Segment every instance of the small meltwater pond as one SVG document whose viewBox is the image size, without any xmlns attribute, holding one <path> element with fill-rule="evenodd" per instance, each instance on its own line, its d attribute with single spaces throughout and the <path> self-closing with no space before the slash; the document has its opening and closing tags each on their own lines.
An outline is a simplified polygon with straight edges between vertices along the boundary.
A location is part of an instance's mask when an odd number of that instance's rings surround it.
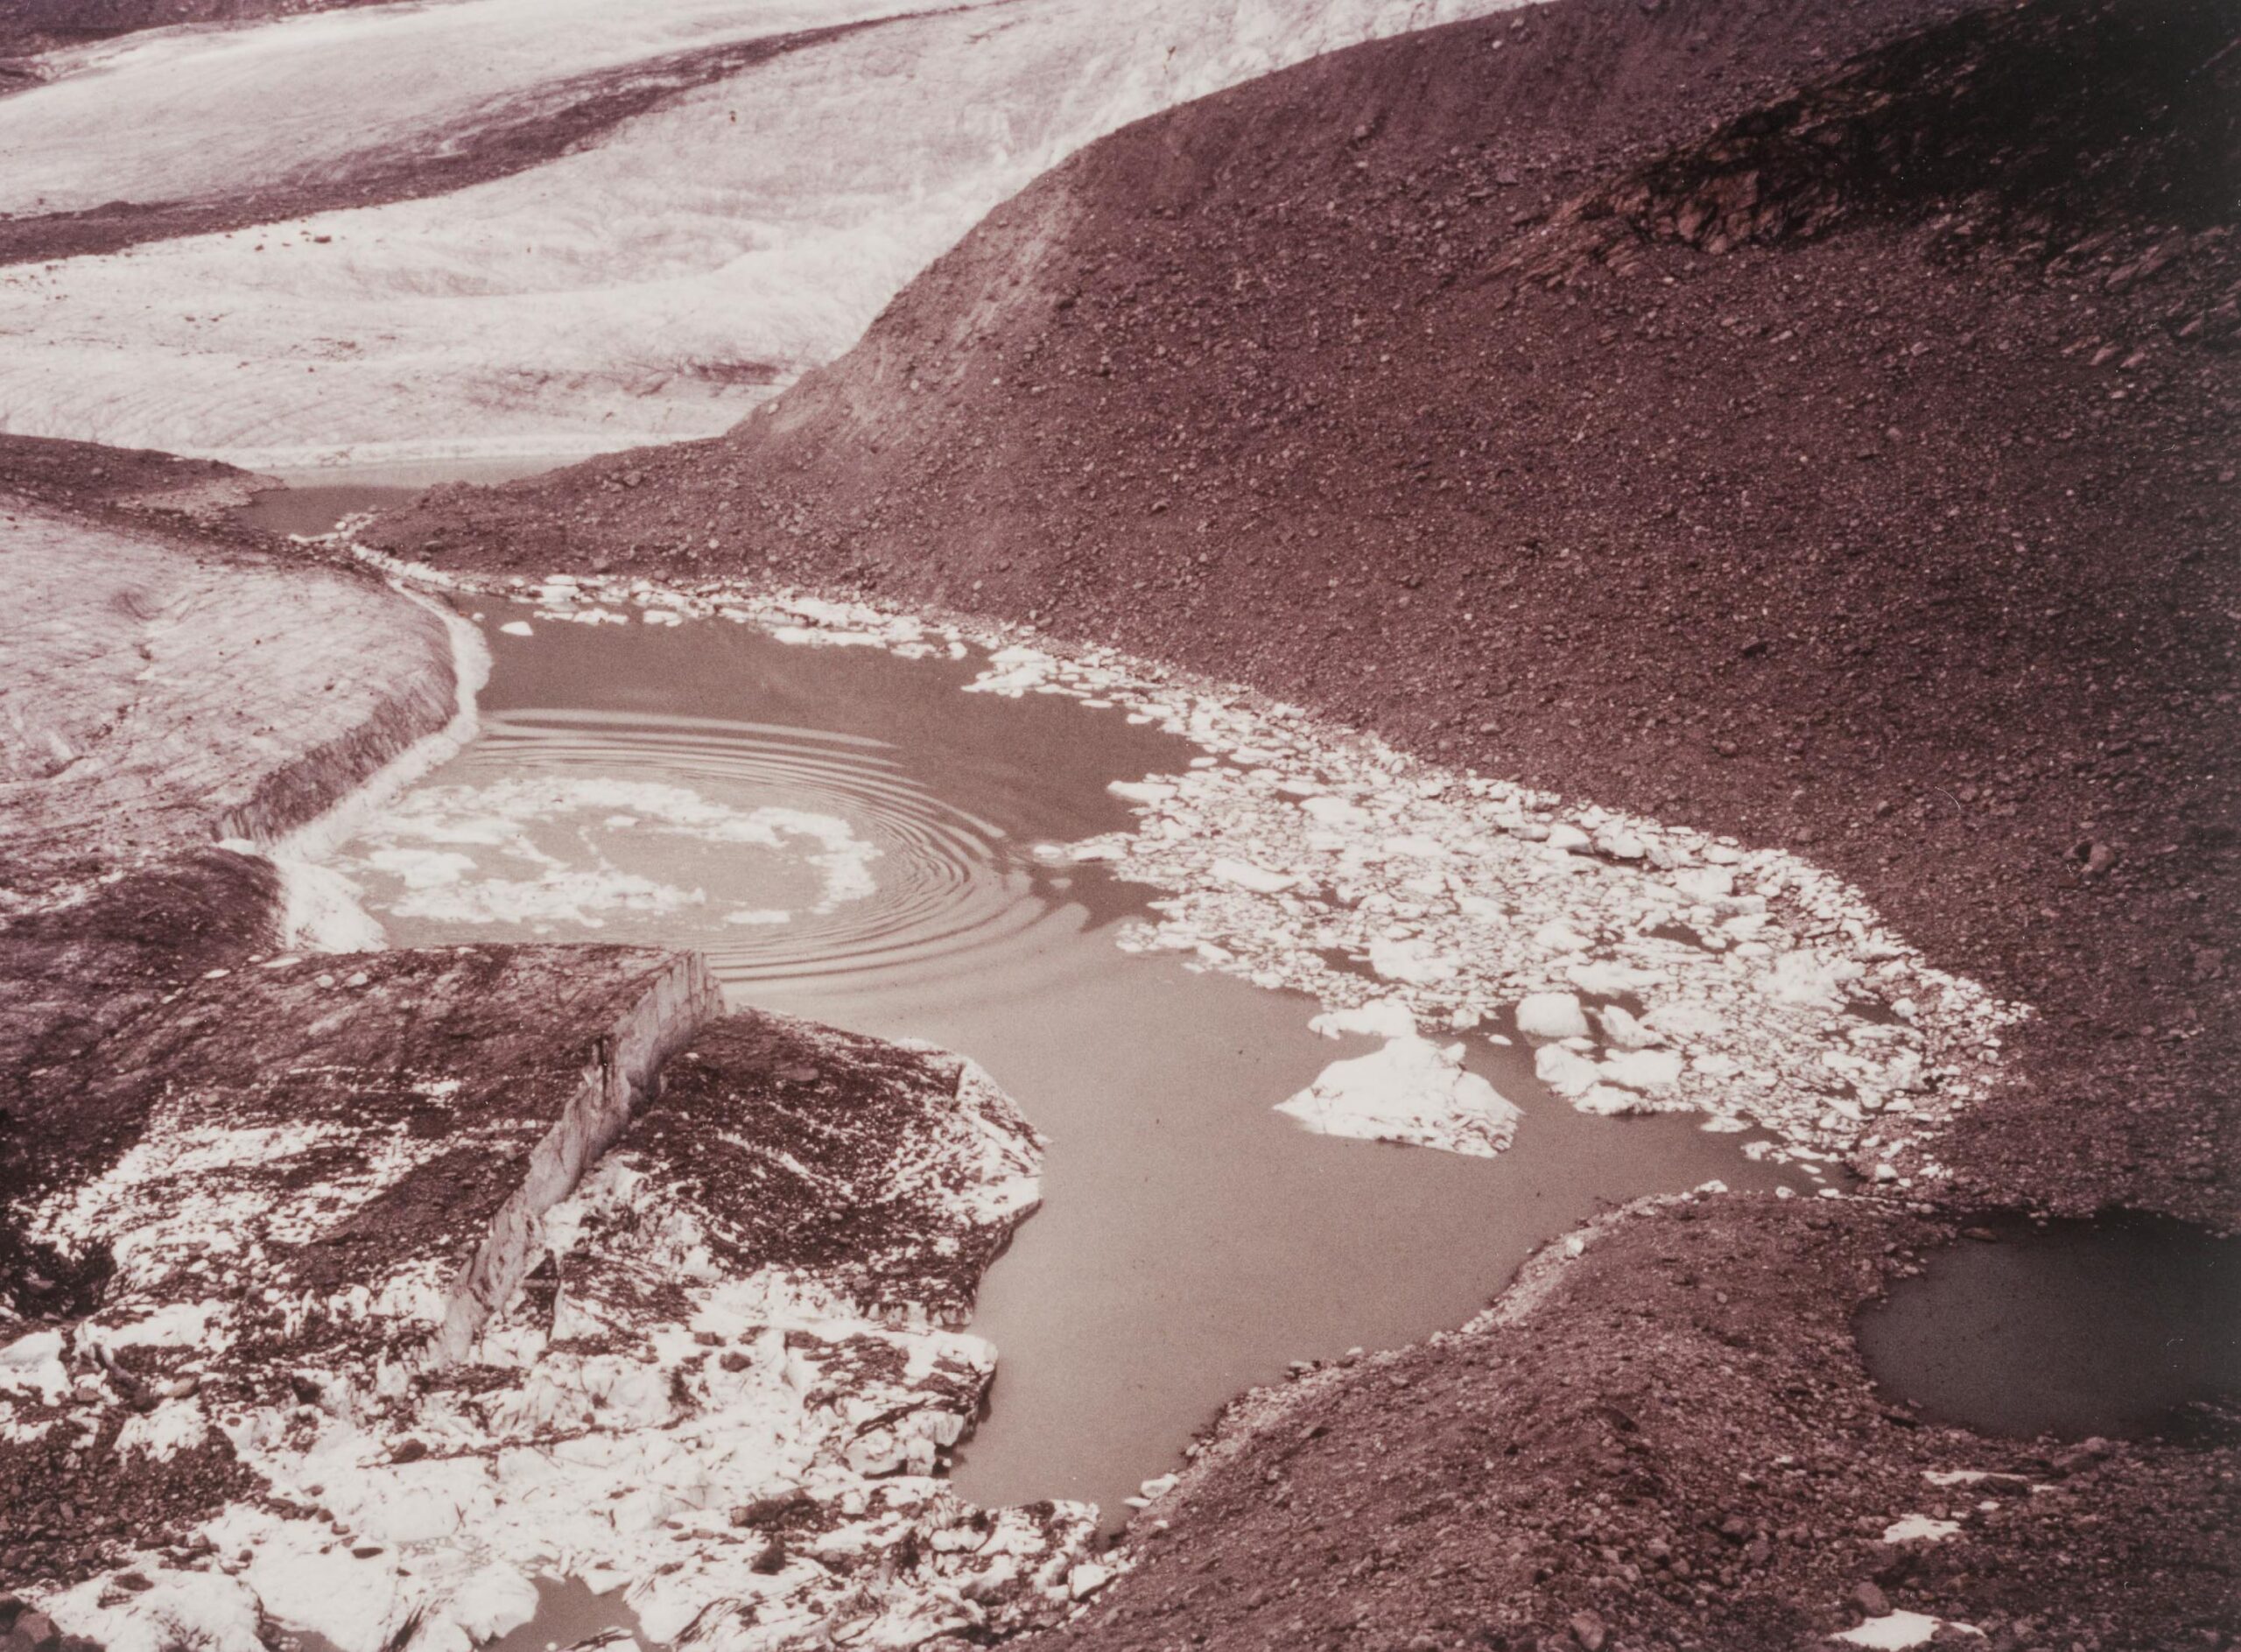
<svg viewBox="0 0 2241 1652">
<path fill-rule="evenodd" d="M 1986 1431 L 2023 1437 L 2139 1436 L 2204 1427 L 2229 1431 L 2241 1405 L 2241 1241 L 2161 1220 L 2117 1220 L 1978 1228 L 1860 1318 L 1858 1336 L 1870 1370 L 1889 1392 L 1933 1417 Z"/>
<path fill-rule="evenodd" d="M 1141 1481 L 1166 1471 L 1224 1400 L 1300 1360 L 1404 1343 L 1471 1318 L 1536 1245 L 1611 1204 L 1706 1182 L 1765 1188 L 1791 1173 L 1746 1157 L 1747 1135 L 1707 1133 L 1695 1113 L 1619 1119 L 1585 1116 L 1541 1086 L 1528 1049 L 1466 1034 L 1466 1066 L 1523 1110 L 1512 1147 L 1489 1157 L 1314 1135 L 1275 1109 L 1338 1059 L 1380 1048 L 1374 1038 L 1318 1035 L 1313 999 L 1197 968 L 1178 953 L 1122 949 L 1114 936 L 1160 893 L 1047 848 L 1133 826 L 1131 809 L 1109 786 L 1210 762 L 1197 747 L 1111 705 L 962 692 L 986 667 L 977 650 L 910 659 L 875 647 L 800 647 L 744 622 L 557 623 L 498 604 L 484 618 L 494 661 L 479 741 L 373 819 L 335 859 L 398 946 L 527 938 L 650 942 L 702 949 L 734 1003 L 802 1015 L 875 1036 L 930 1039 L 980 1061 L 1050 1140 L 1042 1206 L 987 1277 L 973 1325 L 1001 1353 L 989 1413 L 957 1455 L 959 1488 L 984 1505 L 1063 1497 L 1096 1501 L 1115 1523 Z"/>
</svg>

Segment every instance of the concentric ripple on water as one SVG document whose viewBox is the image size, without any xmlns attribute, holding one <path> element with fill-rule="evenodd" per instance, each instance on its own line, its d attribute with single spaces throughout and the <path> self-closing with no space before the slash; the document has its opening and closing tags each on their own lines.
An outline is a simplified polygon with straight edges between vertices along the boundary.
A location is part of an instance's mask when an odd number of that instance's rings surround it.
<svg viewBox="0 0 2241 1652">
<path fill-rule="evenodd" d="M 971 726 L 986 701 L 957 694 L 936 742 L 905 750 L 868 731 L 861 684 L 897 662 L 847 661 L 847 693 L 826 658 L 734 632 L 727 650 L 743 669 L 708 696 L 664 691 L 704 711 L 768 710 L 770 719 L 678 712 L 645 705 L 626 671 L 579 673 L 575 704 L 549 704 L 549 686 L 508 666 L 536 661 L 544 650 L 499 636 L 500 671 L 480 741 L 464 756 L 389 806 L 341 854 L 339 867 L 360 885 L 368 906 L 400 940 L 593 939 L 699 948 L 735 998 L 755 987 L 840 976 L 911 975 L 967 967 L 961 954 L 1018 941 L 1067 902 L 1066 880 L 1037 865 L 1029 850 L 1036 834 L 1110 825 L 1046 809 L 1032 759 L 1010 774 L 994 773 Z M 651 637 L 572 637 L 576 650 L 642 662 Z M 1005 820 L 936 793 L 936 776 L 983 795 Z M 804 693 L 796 679 L 823 679 L 837 692 Z M 783 664 L 787 687 L 775 686 L 764 668 Z M 779 719 L 809 711 L 828 726 Z"/>
<path fill-rule="evenodd" d="M 595 929 L 602 938 L 699 946 L 727 983 L 898 967 L 987 944 L 1034 920 L 1039 909 L 1032 867 L 996 825 L 935 798 L 882 742 L 861 736 L 720 718 L 571 710 L 518 712 L 491 720 L 481 746 L 441 783 L 405 797 L 355 846 L 348 868 L 394 916 L 459 924 L 525 924 L 541 934 Z"/>
</svg>

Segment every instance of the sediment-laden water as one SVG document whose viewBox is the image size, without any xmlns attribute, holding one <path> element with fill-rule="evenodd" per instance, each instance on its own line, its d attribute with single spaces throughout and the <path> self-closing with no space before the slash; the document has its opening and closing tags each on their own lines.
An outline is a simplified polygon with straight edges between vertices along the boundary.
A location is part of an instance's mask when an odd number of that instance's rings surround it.
<svg viewBox="0 0 2241 1652">
<path fill-rule="evenodd" d="M 499 604 L 484 616 L 495 658 L 480 742 L 375 819 L 339 861 L 397 945 L 524 938 L 655 941 L 704 950 L 733 1000 L 889 1037 L 924 1037 L 980 1060 L 1050 1139 L 1041 1209 L 987 1278 L 974 1325 L 1001 1353 L 990 1413 L 959 1456 L 959 1488 L 982 1503 L 1079 1497 L 1118 1517 L 1140 1481 L 1173 1466 L 1188 1436 L 1243 1386 L 1279 1377 L 1289 1361 L 1409 1341 L 1471 1317 L 1533 1247 L 1609 1203 L 1706 1181 L 1765 1186 L 1779 1176 L 1690 1114 L 1618 1120 L 1584 1116 L 1540 1086 L 1528 1051 L 1472 1036 L 1465 1061 L 1525 1112 L 1514 1147 L 1490 1159 L 1312 1135 L 1272 1110 L 1338 1059 L 1376 1046 L 1310 1031 L 1315 1002 L 1113 944 L 1120 922 L 1148 914 L 1158 892 L 1034 850 L 1129 826 L 1131 812 L 1107 785 L 1217 760 L 1109 705 L 962 692 L 983 662 L 940 643 L 913 659 L 875 648 L 790 645 L 748 623 L 553 623 Z"/>
</svg>

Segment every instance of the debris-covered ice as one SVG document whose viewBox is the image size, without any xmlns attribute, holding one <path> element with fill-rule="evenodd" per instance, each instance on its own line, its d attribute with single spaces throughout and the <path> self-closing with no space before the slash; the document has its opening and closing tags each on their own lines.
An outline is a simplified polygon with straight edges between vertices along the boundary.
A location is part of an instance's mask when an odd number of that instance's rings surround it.
<svg viewBox="0 0 2241 1652">
<path fill-rule="evenodd" d="M 1093 1528 L 1093 1511 L 1072 1504 L 984 1511 L 960 1501 L 940 1473 L 993 1376 L 994 1351 L 961 1325 L 981 1269 L 1036 1202 L 1039 1142 L 1006 1097 L 971 1063 L 768 1016 L 713 1018 L 714 989 L 692 960 L 651 953 L 519 948 L 369 957 L 340 985 L 316 958 L 218 973 L 190 994 L 167 1040 L 172 1083 L 132 1146 L 28 1212 L 32 1240 L 72 1256 L 106 1244 L 115 1268 L 98 1310 L 65 1327 L 0 1325 L 0 1450 L 56 1438 L 127 1461 L 221 1451 L 248 1479 L 184 1531 L 130 1533 L 104 1573 L 40 1602 L 63 1628 L 114 1647 L 187 1645 L 256 1652 L 266 1620 L 355 1652 L 399 1646 L 455 1652 L 527 1620 L 540 1578 L 620 1590 L 651 1639 L 746 1649 L 833 1640 L 879 1646 L 1016 1627 L 1064 1610 Z M 519 1026 L 543 1018 L 601 1037 L 580 1074 Z M 322 1066 L 267 1059 L 320 1028 Z M 411 1065 L 459 1060 L 464 1078 Z"/>
</svg>

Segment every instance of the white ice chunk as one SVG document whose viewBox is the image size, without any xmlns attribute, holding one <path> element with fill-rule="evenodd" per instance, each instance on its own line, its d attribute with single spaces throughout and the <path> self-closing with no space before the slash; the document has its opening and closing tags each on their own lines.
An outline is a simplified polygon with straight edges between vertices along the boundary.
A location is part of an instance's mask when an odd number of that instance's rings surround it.
<svg viewBox="0 0 2241 1652">
<path fill-rule="evenodd" d="M 1345 798 L 1335 796 L 1324 795 L 1307 798 L 1298 805 L 1318 823 L 1333 828 L 1362 827 L 1369 824 L 1371 818 L 1366 811 Z"/>
<path fill-rule="evenodd" d="M 1571 1099 L 1575 1110 L 1584 1114 L 1605 1116 L 1614 1116 L 1653 1111 L 1653 1107 L 1638 1091 L 1598 1082 Z"/>
<path fill-rule="evenodd" d="M 1940 1543 L 1961 1530 L 1960 1522 L 1911 1513 L 1887 1526 L 1883 1533 L 1882 1541 L 1888 1543 Z"/>
<path fill-rule="evenodd" d="M 1873 1649 L 1877 1652 L 1900 1652 L 1928 1643 L 1942 1627 L 1952 1627 L 1971 1634 L 1982 1634 L 1970 1625 L 1953 1623 L 1916 1612 L 1899 1609 L 1881 1617 L 1872 1618 L 1855 1627 L 1833 1637 L 1848 1644 Z"/>
<path fill-rule="evenodd" d="M 1660 1034 L 1619 1006 L 1611 1004 L 1596 1011 L 1607 1042 L 1621 1049 L 1636 1049 L 1647 1047 L 1661 1042 Z"/>
<path fill-rule="evenodd" d="M 1535 1075 L 1556 1093 L 1570 1100 L 1581 1097 L 1599 1082 L 1601 1075 L 1598 1065 L 1560 1044 L 1542 1044 L 1535 1053 Z"/>
<path fill-rule="evenodd" d="M 1404 1001 L 1396 997 L 1371 1002 L 1353 1009 L 1323 1012 L 1310 1021 L 1310 1030 L 1326 1037 L 1336 1037 L 1352 1034 L 1395 1038 L 1411 1036 L 1416 1032 L 1416 1018 Z"/>
<path fill-rule="evenodd" d="M 1378 936 L 1369 943 L 1368 956 L 1371 967 L 1380 976 L 1388 981 L 1414 985 L 1433 984 L 1452 979 L 1458 972 L 1458 966 L 1421 938 L 1394 938 Z"/>
<path fill-rule="evenodd" d="M 1570 953 L 1584 951 L 1591 945 L 1589 939 L 1576 929 L 1560 919 L 1553 919 L 1540 926 L 1534 933 L 1533 939 L 1538 946 L 1553 953 Z"/>
<path fill-rule="evenodd" d="M 263 1614 L 256 1594 L 241 1581 L 212 1572 L 178 1571 L 144 1564 L 138 1568 L 151 1585 L 143 1592 L 124 1594 L 114 1588 L 107 1576 L 91 1578 L 46 1602 L 49 1615 L 64 1632 L 95 1641 L 113 1652 L 171 1652 L 179 1648 L 208 1648 L 210 1652 L 259 1652 Z"/>
<path fill-rule="evenodd" d="M 1308 1089 L 1279 1104 L 1277 1109 L 1319 1133 L 1432 1147 L 1492 1157 L 1514 1139 L 1521 1112 L 1486 1079 L 1464 1069 L 1461 1044 L 1444 1045 L 1414 1036 L 1390 1038 L 1380 1051 L 1331 1064 Z"/>
<path fill-rule="evenodd" d="M 1518 1030 L 1528 1037 L 1555 1041 L 1588 1035 L 1591 1029 L 1577 996 L 1570 993 L 1547 992 L 1528 995 L 1517 1007 Z"/>
<path fill-rule="evenodd" d="M 1177 788 L 1170 784 L 1150 781 L 1134 782 L 1116 781 L 1108 784 L 1107 791 L 1128 801 L 1156 805 L 1171 800 L 1177 794 Z"/>
<path fill-rule="evenodd" d="M 530 1621 L 537 1612 L 539 1598 L 535 1585 L 513 1567 L 495 1562 L 472 1573 L 454 1593 L 446 1609 L 451 1619 L 477 1643 L 500 1637 Z"/>
<path fill-rule="evenodd" d="M 1296 887 L 1300 880 L 1296 875 L 1276 872 L 1251 862 L 1231 858 L 1219 858 L 1211 868 L 1212 875 L 1219 880 L 1257 893 L 1278 893 Z"/>
<path fill-rule="evenodd" d="M 1640 1018 L 1643 1027 L 1676 1042 L 1707 1042 L 1719 1039 L 1726 1030 L 1724 1018 L 1709 1005 L 1676 999 L 1653 1007 Z"/>
<path fill-rule="evenodd" d="M 1685 895 L 1698 902 L 1710 902 L 1726 899 L 1733 895 L 1734 875 L 1731 869 L 1719 867 L 1705 867 L 1676 870 L 1670 875 L 1672 882 Z"/>
<path fill-rule="evenodd" d="M 1802 948 L 1778 957 L 1760 981 L 1760 989 L 1781 1003 L 1837 1009 L 1844 1003 L 1844 986 L 1865 973 L 1855 960 L 1826 959 Z"/>
<path fill-rule="evenodd" d="M 1600 1065 L 1600 1072 L 1608 1081 L 1635 1090 L 1650 1090 L 1668 1087 L 1680 1081 L 1683 1070 L 1683 1059 L 1677 1051 L 1655 1049 L 1639 1049 L 1617 1052 L 1605 1058 Z"/>
<path fill-rule="evenodd" d="M 27 1334 L 0 1348 L 0 1390 L 18 1392 L 37 1390 L 46 1403 L 55 1403 L 71 1385 L 60 1359 L 64 1339 L 59 1331 L 42 1331 Z"/>
</svg>

